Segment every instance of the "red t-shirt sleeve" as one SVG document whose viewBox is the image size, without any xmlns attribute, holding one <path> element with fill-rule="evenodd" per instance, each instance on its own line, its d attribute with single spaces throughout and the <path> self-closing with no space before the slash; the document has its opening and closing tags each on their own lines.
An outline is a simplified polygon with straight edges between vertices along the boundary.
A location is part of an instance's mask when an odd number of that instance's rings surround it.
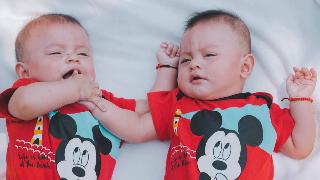
<svg viewBox="0 0 320 180">
<path fill-rule="evenodd" d="M 289 109 L 285 108 L 286 109 L 281 109 L 278 104 L 273 103 L 270 108 L 270 112 L 273 125 L 275 128 L 277 135 L 277 139 L 274 150 L 275 152 L 279 152 L 282 146 L 287 140 L 291 134 L 294 127 L 294 121 L 289 111 Z"/>
<path fill-rule="evenodd" d="M 103 97 L 113 103 L 121 108 L 126 109 L 133 111 L 135 111 L 136 105 L 136 101 L 133 99 L 128 99 L 113 97 L 115 96 L 111 93 L 105 90 L 102 90 Z"/>
<path fill-rule="evenodd" d="M 162 91 L 158 92 L 154 92 L 148 93 L 148 101 L 152 118 L 153 122 L 158 138 L 162 141 L 168 139 L 169 139 L 170 135 L 169 131 L 169 127 L 172 126 L 172 122 L 174 117 L 174 111 L 176 100 L 176 95 L 175 91 Z"/>
<path fill-rule="evenodd" d="M 12 87 L 7 89 L 0 94 L 0 116 L 1 118 L 5 118 L 8 120 L 17 120 L 15 117 L 11 116 L 8 110 L 8 104 L 11 97 L 17 88 L 31 84 L 37 81 L 35 81 L 29 78 L 21 78 L 23 79 L 18 79 L 12 86 Z"/>
</svg>

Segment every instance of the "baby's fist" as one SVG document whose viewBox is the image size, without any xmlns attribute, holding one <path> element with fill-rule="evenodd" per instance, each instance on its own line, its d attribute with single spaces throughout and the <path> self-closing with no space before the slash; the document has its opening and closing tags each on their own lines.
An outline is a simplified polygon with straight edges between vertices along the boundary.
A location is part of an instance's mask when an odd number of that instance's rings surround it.
<svg viewBox="0 0 320 180">
<path fill-rule="evenodd" d="M 287 89 L 289 97 L 311 97 L 316 85 L 317 77 L 317 73 L 314 68 L 309 69 L 304 67 L 303 68 L 299 68 L 295 67 L 292 69 L 294 70 L 294 74 L 292 74 L 288 77 L 287 82 Z"/>
<path fill-rule="evenodd" d="M 158 51 L 157 52 L 156 56 L 159 64 L 169 65 L 175 67 L 177 67 L 179 59 L 179 55 L 180 51 L 179 46 L 172 44 L 174 43 L 166 42 L 162 42 Z"/>
</svg>

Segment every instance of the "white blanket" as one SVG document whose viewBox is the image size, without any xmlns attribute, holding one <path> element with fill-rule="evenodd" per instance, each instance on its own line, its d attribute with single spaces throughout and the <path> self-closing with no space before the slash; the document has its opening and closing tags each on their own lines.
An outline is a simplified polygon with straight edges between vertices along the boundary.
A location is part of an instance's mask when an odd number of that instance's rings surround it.
<svg viewBox="0 0 320 180">
<path fill-rule="evenodd" d="M 71 14 L 80 20 L 88 30 L 93 48 L 98 81 L 102 88 L 108 89 L 116 95 L 129 98 L 144 98 L 154 79 L 156 62 L 155 53 L 161 41 L 172 41 L 178 44 L 187 18 L 192 12 L 218 8 L 232 11 L 239 15 L 248 25 L 252 34 L 253 51 L 256 57 L 256 63 L 254 71 L 246 85 L 246 91 L 266 91 L 274 94 L 274 99 L 284 107 L 288 106 L 286 102 L 279 102 L 280 97 L 286 97 L 285 84 L 285 79 L 292 70 L 292 66 L 300 66 L 315 67 L 320 72 L 320 0 L 303 0 L 297 1 L 285 0 L 279 1 L 275 0 L 263 1 L 239 0 L 235 1 L 215 0 L 125 0 L 23 0 L 0 0 L 0 92 L 9 86 L 16 78 L 14 70 L 14 44 L 15 36 L 23 25 L 33 17 L 43 13 L 56 12 Z M 121 150 L 116 167 L 113 179 L 118 180 L 128 179 L 153 180 L 163 179 L 166 155 L 168 144 L 156 141 L 137 145 L 125 144 Z M 301 161 L 289 159 L 280 154 L 275 155 L 275 179 L 279 180 L 296 179 L 320 180 L 320 151 L 316 148 L 308 159 Z M 0 173 L 5 171 L 5 155 L 7 139 L 4 120 L 0 120 Z M 318 87 L 314 95 L 318 115 L 320 93 Z"/>
</svg>

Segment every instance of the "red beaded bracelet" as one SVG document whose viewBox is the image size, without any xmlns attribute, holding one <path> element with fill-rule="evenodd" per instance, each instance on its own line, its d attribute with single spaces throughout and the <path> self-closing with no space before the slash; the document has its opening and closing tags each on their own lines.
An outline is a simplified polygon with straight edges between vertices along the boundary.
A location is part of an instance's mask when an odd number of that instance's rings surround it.
<svg viewBox="0 0 320 180">
<path fill-rule="evenodd" d="M 308 101 L 312 103 L 313 101 L 313 99 L 309 97 L 292 97 L 288 98 L 282 98 L 281 102 L 282 101 L 286 99 L 290 101 Z"/>
<path fill-rule="evenodd" d="M 163 67 L 168 68 L 172 68 L 177 70 L 178 68 L 170 65 L 162 64 L 158 64 L 156 67 L 156 69 L 163 68 Z"/>
</svg>

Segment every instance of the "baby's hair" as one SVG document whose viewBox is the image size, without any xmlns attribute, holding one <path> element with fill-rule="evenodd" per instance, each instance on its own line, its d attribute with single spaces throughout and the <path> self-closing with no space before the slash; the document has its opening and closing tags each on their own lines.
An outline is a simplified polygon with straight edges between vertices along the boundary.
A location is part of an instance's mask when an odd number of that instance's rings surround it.
<svg viewBox="0 0 320 180">
<path fill-rule="evenodd" d="M 247 26 L 243 20 L 239 17 L 233 13 L 222 10 L 206 10 L 208 11 L 198 12 L 193 14 L 187 21 L 185 27 L 185 31 L 189 30 L 197 24 L 201 22 L 211 21 L 222 22 L 226 23 L 232 27 L 232 29 L 236 31 L 240 36 L 239 36 L 243 41 L 248 53 L 251 53 L 251 41 L 250 32 Z"/>
<path fill-rule="evenodd" d="M 81 24 L 77 19 L 69 15 L 56 13 L 48 13 L 50 14 L 45 14 L 38 17 L 28 22 L 22 29 L 18 34 L 15 43 L 15 48 L 16 60 L 17 62 L 21 62 L 24 56 L 24 47 L 25 41 L 29 38 L 30 34 L 30 31 L 36 26 L 44 24 L 57 23 L 63 24 L 64 23 L 69 23 L 77 25 L 80 27 L 88 34 L 84 27 Z"/>
</svg>

